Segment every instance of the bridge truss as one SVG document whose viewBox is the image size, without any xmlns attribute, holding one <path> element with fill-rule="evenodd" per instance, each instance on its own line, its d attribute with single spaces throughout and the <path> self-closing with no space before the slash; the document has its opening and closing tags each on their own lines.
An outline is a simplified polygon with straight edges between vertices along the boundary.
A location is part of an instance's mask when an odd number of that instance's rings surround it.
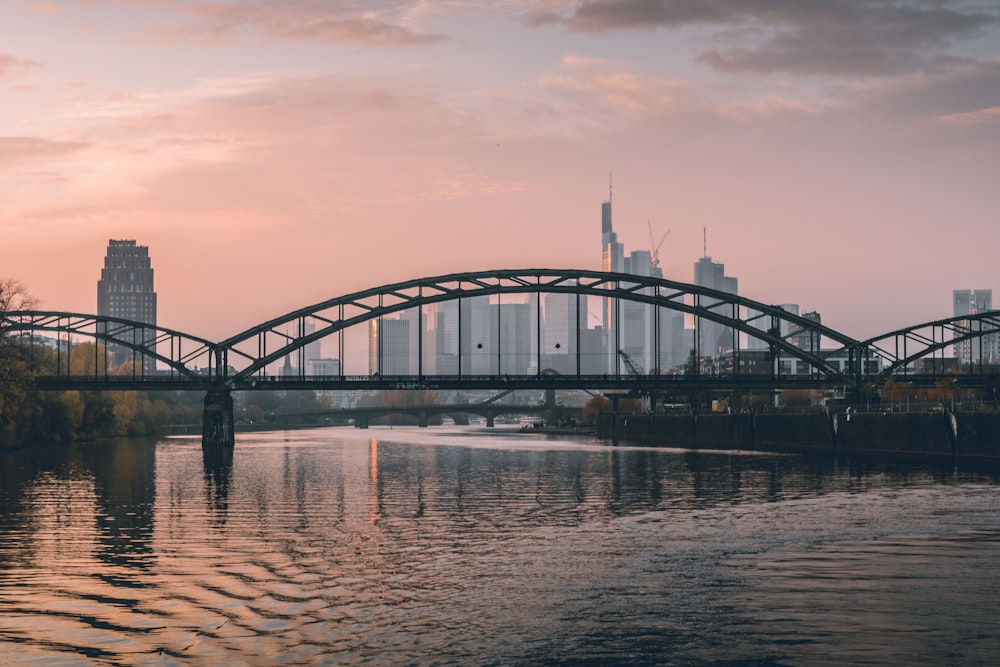
<svg viewBox="0 0 1000 667">
<path fill-rule="evenodd" d="M 56 362 L 38 376 L 41 387 L 56 389 L 168 388 L 205 390 L 225 412 L 229 391 L 264 389 L 574 389 L 651 391 L 736 391 L 772 388 L 841 386 L 849 390 L 900 375 L 928 381 L 957 371 L 946 367 L 946 349 L 968 342 L 980 355 L 960 369 L 964 377 L 991 378 L 997 373 L 985 351 L 995 349 L 1000 330 L 1000 311 L 927 322 L 860 341 L 811 319 L 745 297 L 660 278 L 582 270 L 529 269 L 472 272 L 417 279 L 363 290 L 289 312 L 217 343 L 171 329 L 116 318 L 64 312 L 28 311 L 0 313 L 0 336 L 27 342 L 43 342 L 55 352 Z M 346 357 L 348 332 L 378 333 L 381 341 L 386 321 L 409 317 L 417 351 L 415 367 L 401 371 L 387 367 L 380 342 L 370 354 L 368 372 L 308 374 L 305 356 L 309 345 L 333 342 L 342 365 Z M 543 343 L 543 299 L 561 294 L 567 308 L 563 357 L 572 367 L 557 373 L 547 372 Z M 451 307 L 453 368 L 427 368 L 424 352 L 439 342 L 427 339 L 429 318 Z M 653 360 L 645 374 L 631 372 L 620 364 L 631 312 L 638 307 L 645 315 L 647 358 Z M 694 332 L 686 362 L 679 368 L 660 367 L 667 343 L 662 314 L 677 313 Z M 596 303 L 608 328 L 599 347 L 600 370 L 584 360 L 584 338 Z M 505 369 L 504 337 L 525 335 L 532 337 L 532 363 Z M 700 333 L 712 327 L 727 336 L 731 362 L 729 369 L 707 368 L 702 361 L 716 354 Z M 530 315 L 531 325 L 503 330 L 501 305 L 515 303 Z M 468 313 L 484 304 L 498 307 L 490 332 L 471 324 Z M 781 359 L 798 360 L 796 373 L 782 373 Z M 113 369 L 111 349 L 118 360 L 123 349 L 130 363 Z M 480 354 L 477 338 L 494 343 Z M 752 356 L 767 360 L 749 371 Z M 92 363 L 77 364 L 81 353 L 92 357 Z"/>
<path fill-rule="evenodd" d="M 693 357 L 698 358 L 712 351 L 699 349 L 700 339 L 697 332 L 702 322 L 714 322 L 731 331 L 735 349 L 739 347 L 740 334 L 757 339 L 770 349 L 800 359 L 812 369 L 815 377 L 843 378 L 843 368 L 830 363 L 831 356 L 855 355 L 859 342 L 832 329 L 774 306 L 715 290 L 659 278 L 590 271 L 537 269 L 487 271 L 418 279 L 357 292 L 297 310 L 247 330 L 221 342 L 227 364 L 233 368 L 232 379 L 239 384 L 268 376 L 267 367 L 286 358 L 296 358 L 295 369 L 305 369 L 304 348 L 324 338 L 336 338 L 340 359 L 344 358 L 344 333 L 351 328 L 408 311 L 415 312 L 418 332 L 424 332 L 423 307 L 455 300 L 459 307 L 478 297 L 496 298 L 511 295 L 533 295 L 534 321 L 541 321 L 541 295 L 564 294 L 576 297 L 575 327 L 576 375 L 582 375 L 579 334 L 586 328 L 584 298 L 595 297 L 613 304 L 609 308 L 620 310 L 622 303 L 642 304 L 656 310 L 669 310 L 691 316 L 696 330 Z M 627 375 L 618 361 L 618 344 L 608 344 L 608 357 L 615 365 L 607 370 L 609 375 Z M 653 359 L 661 357 L 662 337 L 656 331 L 651 337 Z M 814 343 L 805 348 L 792 343 L 792 335 L 806 336 Z M 460 357 L 464 341 L 473 334 L 459 330 L 457 350 Z M 535 355 L 541 355 L 541 327 L 536 327 Z M 425 377 L 420 354 L 415 376 Z M 468 375 L 460 358 L 456 375 Z M 835 350 L 821 350 L 826 341 L 832 341 Z M 536 373 L 542 368 L 541 359 L 536 359 Z M 654 328 L 661 318 L 653 317 Z M 665 374 L 654 368 L 653 374 Z"/>
</svg>

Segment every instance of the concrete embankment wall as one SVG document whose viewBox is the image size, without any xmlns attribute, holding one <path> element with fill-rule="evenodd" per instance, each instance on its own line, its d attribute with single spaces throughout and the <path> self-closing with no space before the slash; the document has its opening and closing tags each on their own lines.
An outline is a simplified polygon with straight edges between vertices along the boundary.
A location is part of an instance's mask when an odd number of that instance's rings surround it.
<svg viewBox="0 0 1000 667">
<path fill-rule="evenodd" d="M 803 452 L 814 451 L 845 451 L 949 457 L 979 457 L 1000 458 L 1000 414 L 902 413 L 847 413 L 842 411 L 833 413 L 786 414 L 778 413 L 757 414 L 645 415 L 619 415 L 615 423 L 610 414 L 602 415 L 598 422 L 598 436 L 605 438 L 651 442 L 684 447 L 760 449 Z"/>
</svg>

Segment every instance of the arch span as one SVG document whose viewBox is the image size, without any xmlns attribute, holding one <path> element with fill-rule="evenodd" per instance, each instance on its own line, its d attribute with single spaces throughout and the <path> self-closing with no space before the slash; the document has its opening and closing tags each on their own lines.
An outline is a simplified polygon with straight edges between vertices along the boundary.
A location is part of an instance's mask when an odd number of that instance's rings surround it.
<svg viewBox="0 0 1000 667">
<path fill-rule="evenodd" d="M 911 365 L 917 361 L 928 357 L 933 360 L 936 354 L 963 342 L 981 340 L 989 336 L 1000 336 L 1000 311 L 989 311 L 984 313 L 957 316 L 927 322 L 892 331 L 863 341 L 860 347 L 885 361 L 879 376 L 883 378 L 902 373 L 906 374 Z M 982 366 L 986 358 L 981 354 L 977 364 L 975 359 L 971 366 Z"/>
<path fill-rule="evenodd" d="M 219 364 L 222 357 L 218 352 L 218 346 L 211 341 L 175 330 L 120 318 L 56 311 L 13 311 L 0 316 L 0 333 L 31 339 L 35 333 L 56 333 L 56 350 L 61 355 L 61 337 L 65 334 L 67 359 L 72 352 L 72 345 L 83 338 L 106 343 L 104 356 L 94 366 L 95 377 L 109 377 L 107 346 L 116 346 L 130 350 L 140 359 L 155 360 L 173 372 L 197 383 L 208 385 L 225 372 L 225 367 Z M 146 374 L 145 362 L 132 366 L 138 374 Z M 197 366 L 198 362 L 204 364 L 203 370 Z"/>
<path fill-rule="evenodd" d="M 779 307 L 724 292 L 661 278 L 583 270 L 531 269 L 521 270 L 503 269 L 428 277 L 373 288 L 338 297 L 290 312 L 219 342 L 227 364 L 235 367 L 234 380 L 248 380 L 256 374 L 263 374 L 267 366 L 297 353 L 301 356 L 306 345 L 333 336 L 340 336 L 339 349 L 343 350 L 343 332 L 351 327 L 402 311 L 427 305 L 482 296 L 529 294 L 560 294 L 618 299 L 668 309 L 713 322 L 761 340 L 773 349 L 802 360 L 822 376 L 841 377 L 844 372 L 828 358 L 846 353 L 852 358 L 852 366 L 860 368 L 859 341 L 810 319 L 787 312 Z M 789 332 L 807 336 L 815 343 L 805 348 L 794 345 Z M 820 341 L 826 339 L 840 346 L 835 351 L 821 350 Z"/>
</svg>

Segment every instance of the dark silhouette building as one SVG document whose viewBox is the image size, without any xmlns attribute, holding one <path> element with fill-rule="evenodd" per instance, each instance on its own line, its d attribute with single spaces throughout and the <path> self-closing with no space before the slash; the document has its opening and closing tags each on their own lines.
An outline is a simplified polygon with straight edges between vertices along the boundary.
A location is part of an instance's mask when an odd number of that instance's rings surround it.
<svg viewBox="0 0 1000 667">
<path fill-rule="evenodd" d="M 155 327 L 157 320 L 157 301 L 154 289 L 154 274 L 147 246 L 138 246 L 135 240 L 112 240 L 109 243 L 97 290 L 98 294 L 98 315 L 124 319 L 151 325 L 150 329 L 137 329 L 132 333 L 130 342 L 138 346 L 151 346 L 155 338 Z M 109 360 L 116 366 L 128 360 L 140 361 L 140 355 L 127 346 L 109 346 Z"/>
</svg>

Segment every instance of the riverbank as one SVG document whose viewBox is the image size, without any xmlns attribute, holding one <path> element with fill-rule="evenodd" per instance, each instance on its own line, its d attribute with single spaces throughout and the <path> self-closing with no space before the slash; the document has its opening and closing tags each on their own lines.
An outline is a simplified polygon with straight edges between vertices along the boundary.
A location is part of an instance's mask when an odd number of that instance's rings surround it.
<svg viewBox="0 0 1000 667">
<path fill-rule="evenodd" d="M 796 414 L 790 413 L 692 414 L 639 414 L 619 415 L 614 420 L 611 414 L 602 414 L 598 420 L 597 435 L 605 439 L 638 441 L 701 448 L 726 449 L 754 449 L 801 452 L 832 451 L 929 456 L 946 458 L 977 458 L 1000 459 L 1000 413 L 955 414 L 949 411 L 921 413 L 859 413 L 843 410 Z"/>
</svg>

